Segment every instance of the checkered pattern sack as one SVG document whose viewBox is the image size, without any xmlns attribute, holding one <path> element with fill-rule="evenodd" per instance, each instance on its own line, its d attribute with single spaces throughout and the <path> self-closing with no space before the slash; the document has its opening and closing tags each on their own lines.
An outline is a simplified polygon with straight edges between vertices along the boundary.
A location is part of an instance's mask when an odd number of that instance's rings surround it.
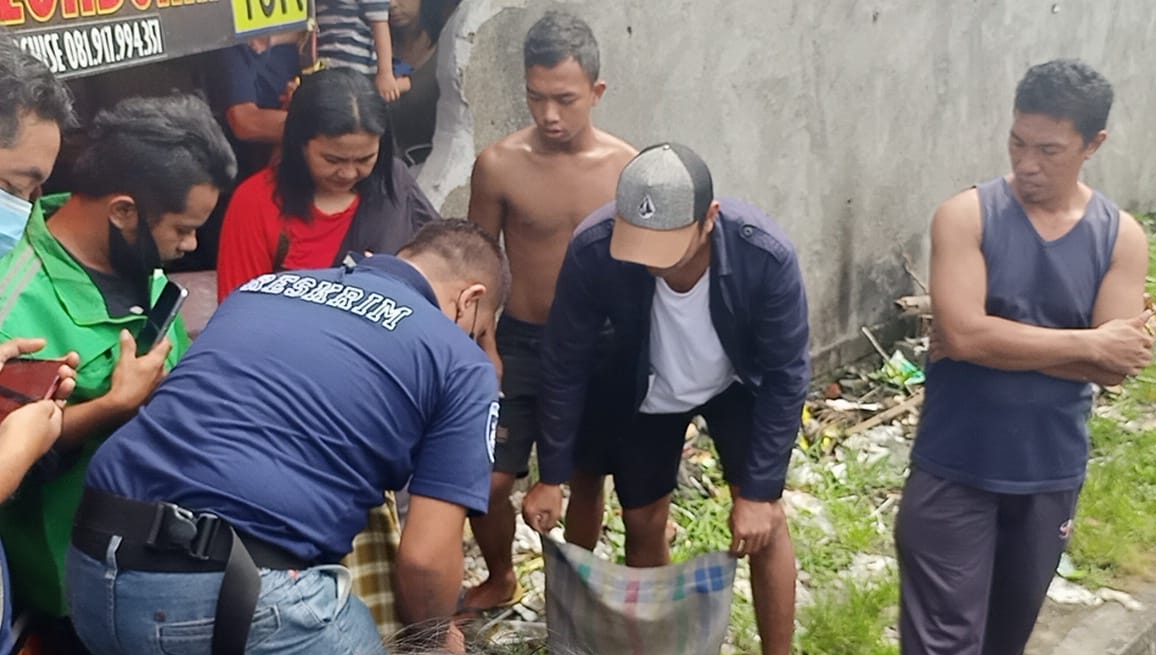
<svg viewBox="0 0 1156 655">
<path fill-rule="evenodd" d="M 550 652 L 592 655 L 719 655 L 728 629 L 737 561 L 726 552 L 712 552 L 682 563 L 654 568 L 631 568 L 605 561 L 583 548 L 543 538 L 546 581 L 546 607 Z"/>
<path fill-rule="evenodd" d="M 395 597 L 392 585 L 392 574 L 395 566 L 400 540 L 400 529 L 394 494 L 387 492 L 382 505 L 370 510 L 366 528 L 353 541 L 353 551 L 341 562 L 352 574 L 352 590 L 369 608 L 382 637 L 388 641 L 403 627 L 396 614 Z"/>
</svg>

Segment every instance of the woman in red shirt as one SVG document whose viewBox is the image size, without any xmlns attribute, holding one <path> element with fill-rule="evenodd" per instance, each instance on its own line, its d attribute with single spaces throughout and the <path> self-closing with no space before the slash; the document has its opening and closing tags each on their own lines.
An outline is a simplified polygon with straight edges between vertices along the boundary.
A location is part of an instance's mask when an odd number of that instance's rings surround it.
<svg viewBox="0 0 1156 655">
<path fill-rule="evenodd" d="M 294 269 L 323 268 L 339 265 L 348 252 L 395 253 L 422 225 L 438 216 L 402 162 L 394 158 L 385 102 L 369 79 L 348 69 L 328 69 L 307 76 L 293 95 L 286 120 L 281 161 L 237 186 L 224 217 L 218 259 L 218 301 L 222 300 L 236 287 L 261 274 Z"/>
</svg>

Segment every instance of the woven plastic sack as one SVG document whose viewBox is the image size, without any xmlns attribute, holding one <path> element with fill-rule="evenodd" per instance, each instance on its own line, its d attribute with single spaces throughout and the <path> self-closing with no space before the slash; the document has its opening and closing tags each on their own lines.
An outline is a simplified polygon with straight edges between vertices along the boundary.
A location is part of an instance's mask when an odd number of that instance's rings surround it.
<svg viewBox="0 0 1156 655">
<path fill-rule="evenodd" d="M 726 552 L 708 553 L 686 562 L 653 568 L 631 568 L 603 560 L 583 548 L 543 538 L 546 584 L 546 608 L 550 652 L 587 655 L 719 655 L 728 629 L 737 561 Z"/>
</svg>

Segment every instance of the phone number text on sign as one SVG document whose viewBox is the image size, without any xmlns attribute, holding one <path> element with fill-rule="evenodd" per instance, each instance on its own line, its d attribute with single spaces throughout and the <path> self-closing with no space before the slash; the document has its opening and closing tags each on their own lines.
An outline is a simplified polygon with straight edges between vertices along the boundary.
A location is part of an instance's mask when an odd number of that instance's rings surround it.
<svg viewBox="0 0 1156 655">
<path fill-rule="evenodd" d="M 63 75 L 100 68 L 112 67 L 127 63 L 156 58 L 164 55 L 164 43 L 160 21 L 156 16 L 137 19 L 104 23 L 68 29 L 60 29 L 23 33 L 16 38 L 23 49 L 45 62 L 54 74 Z"/>
</svg>

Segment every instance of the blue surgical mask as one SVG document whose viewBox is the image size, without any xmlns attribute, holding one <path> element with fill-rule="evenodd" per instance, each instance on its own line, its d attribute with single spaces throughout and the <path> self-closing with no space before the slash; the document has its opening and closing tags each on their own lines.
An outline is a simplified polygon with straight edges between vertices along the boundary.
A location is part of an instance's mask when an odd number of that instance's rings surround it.
<svg viewBox="0 0 1156 655">
<path fill-rule="evenodd" d="M 23 235 L 33 207 L 31 202 L 0 189 L 0 256 L 12 250 Z"/>
</svg>

